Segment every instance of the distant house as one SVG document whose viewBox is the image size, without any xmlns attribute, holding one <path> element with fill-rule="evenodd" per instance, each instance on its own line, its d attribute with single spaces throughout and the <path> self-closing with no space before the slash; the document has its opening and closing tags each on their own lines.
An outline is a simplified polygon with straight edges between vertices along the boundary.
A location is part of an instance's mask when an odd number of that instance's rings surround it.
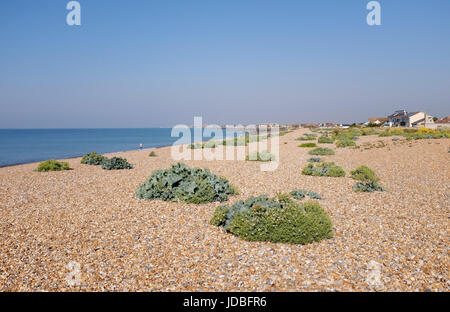
<svg viewBox="0 0 450 312">
<path fill-rule="evenodd" d="M 433 117 L 423 112 L 411 112 L 413 113 L 408 113 L 407 118 L 407 122 L 406 126 L 409 127 L 414 127 L 425 126 L 428 124 L 434 124 Z"/>
<path fill-rule="evenodd" d="M 407 111 L 403 110 L 397 110 L 392 115 L 388 116 L 388 120 L 386 123 L 387 126 L 396 127 L 431 127 L 432 124 L 434 124 L 433 117 L 423 112 L 412 112 L 408 113 Z"/>
<path fill-rule="evenodd" d="M 435 122 L 435 123 L 440 124 L 449 124 L 450 122 L 450 116 L 446 116 L 448 117 L 445 117 L 436 121 Z"/>
<path fill-rule="evenodd" d="M 336 125 L 332 123 L 320 123 L 319 126 L 321 127 L 328 128 L 332 128 L 336 127 Z"/>
<path fill-rule="evenodd" d="M 438 120 L 430 127 L 428 128 L 436 129 L 441 128 L 445 128 L 450 129 L 450 116 L 448 116 Z"/>
<path fill-rule="evenodd" d="M 378 125 L 386 123 L 389 119 L 390 118 L 384 117 L 379 117 L 375 118 L 369 118 L 368 120 L 370 124 L 373 124 Z"/>
<path fill-rule="evenodd" d="M 393 113 L 393 114 L 388 116 L 388 120 L 387 122 L 389 126 L 393 127 L 406 126 L 407 122 L 408 114 L 405 110 L 398 110 Z"/>
</svg>

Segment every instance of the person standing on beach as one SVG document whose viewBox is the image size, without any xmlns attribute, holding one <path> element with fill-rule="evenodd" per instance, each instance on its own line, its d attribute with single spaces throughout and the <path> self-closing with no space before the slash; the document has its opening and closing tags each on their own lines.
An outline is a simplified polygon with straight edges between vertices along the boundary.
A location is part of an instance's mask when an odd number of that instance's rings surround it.
<svg viewBox="0 0 450 312">
<path fill-rule="evenodd" d="M 141 150 L 143 150 L 143 145 L 144 144 L 140 143 L 139 148 Z"/>
</svg>

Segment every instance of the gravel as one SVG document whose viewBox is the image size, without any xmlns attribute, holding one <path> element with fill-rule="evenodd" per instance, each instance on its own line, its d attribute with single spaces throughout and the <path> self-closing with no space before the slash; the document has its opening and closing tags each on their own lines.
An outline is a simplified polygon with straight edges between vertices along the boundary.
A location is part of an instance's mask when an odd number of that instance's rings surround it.
<svg viewBox="0 0 450 312">
<path fill-rule="evenodd" d="M 106 171 L 97 166 L 82 165 L 79 158 L 66 160 L 74 170 L 44 173 L 32 172 L 38 164 L 30 164 L 0 168 L 0 291 L 449 291 L 449 160 L 449 139 L 392 142 L 392 138 L 362 137 L 356 141 L 360 148 L 335 148 L 336 155 L 322 157 L 328 161 L 333 161 L 348 172 L 360 165 L 368 165 L 377 173 L 386 192 L 356 193 L 351 190 L 356 181 L 348 178 L 313 177 L 301 175 L 301 171 L 310 156 L 307 149 L 298 148 L 295 138 L 310 131 L 301 129 L 280 137 L 280 165 L 275 172 L 261 172 L 258 162 L 240 161 L 186 161 L 187 165 L 210 168 L 216 174 L 226 176 L 241 192 L 230 198 L 229 203 L 257 195 L 305 189 L 319 193 L 323 199 L 318 201 L 328 212 L 334 224 L 334 238 L 305 246 L 244 241 L 208 223 L 218 203 L 199 205 L 135 199 L 135 190 L 156 169 L 168 168 L 173 161 L 168 148 L 156 149 L 157 157 L 148 157 L 149 150 L 124 152 L 107 155 L 127 158 L 135 167 L 130 170 Z"/>
</svg>

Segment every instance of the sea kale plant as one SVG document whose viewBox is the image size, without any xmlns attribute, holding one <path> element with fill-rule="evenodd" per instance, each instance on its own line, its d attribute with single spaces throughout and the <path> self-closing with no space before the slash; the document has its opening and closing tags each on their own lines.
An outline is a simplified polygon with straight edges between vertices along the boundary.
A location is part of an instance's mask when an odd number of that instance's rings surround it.
<svg viewBox="0 0 450 312">
<path fill-rule="evenodd" d="M 366 192 L 381 191 L 386 190 L 378 184 L 379 180 L 380 180 L 373 170 L 366 166 L 361 166 L 350 172 L 352 178 L 358 181 L 353 188 L 354 191 L 359 192 Z"/>
<path fill-rule="evenodd" d="M 321 162 L 321 158 L 319 157 L 312 157 L 310 158 L 306 161 L 314 163 L 315 162 Z"/>
<path fill-rule="evenodd" d="M 319 136 L 318 143 L 325 143 L 330 144 L 334 142 L 334 138 L 333 137 L 321 136 L 320 138 Z"/>
<path fill-rule="evenodd" d="M 141 199 L 150 200 L 157 199 L 165 201 L 179 201 L 198 204 L 217 201 L 222 202 L 228 200 L 228 196 L 238 192 L 224 177 L 219 177 L 208 170 L 210 169 L 192 168 L 182 163 L 178 163 L 171 166 L 172 168 L 153 171 L 150 177 L 140 186 L 136 189 L 136 198 Z"/>
<path fill-rule="evenodd" d="M 109 170 L 111 170 L 132 169 L 133 167 L 134 166 L 129 163 L 128 163 L 126 159 L 118 157 L 113 157 L 111 158 L 107 158 L 102 161 L 101 165 L 102 169 Z"/>
<path fill-rule="evenodd" d="M 246 160 L 255 161 L 260 161 L 264 162 L 271 161 L 275 161 L 275 155 L 274 155 L 270 153 L 266 150 L 263 151 L 259 152 L 255 152 L 249 153 L 251 154 L 246 157 Z"/>
<path fill-rule="evenodd" d="M 300 204 L 292 200 L 288 194 L 279 194 L 277 197 L 270 199 L 265 195 L 250 198 L 244 201 L 239 201 L 231 206 L 227 205 L 217 207 L 215 212 L 210 222 L 213 225 L 222 227 L 227 231 L 245 240 L 252 241 L 267 241 L 277 243 L 302 244 L 308 244 L 333 237 L 333 230 L 332 223 L 328 215 L 325 211 L 319 204 L 312 202 L 308 202 Z"/>
<path fill-rule="evenodd" d="M 341 148 L 352 146 L 356 146 L 356 144 L 353 140 L 349 139 L 341 139 L 343 140 L 338 140 L 336 143 L 336 147 Z"/>
<path fill-rule="evenodd" d="M 329 148 L 325 148 L 319 147 L 309 151 L 310 156 L 311 155 L 333 155 L 335 154 L 333 150 Z"/>
<path fill-rule="evenodd" d="M 70 170 L 69 165 L 67 162 L 59 162 L 53 159 L 51 159 L 40 163 L 35 171 L 40 172 L 57 171 Z"/>
<path fill-rule="evenodd" d="M 318 193 L 310 191 L 302 190 L 292 190 L 290 194 L 292 198 L 299 200 L 301 200 L 306 197 L 304 196 L 308 196 L 312 199 L 322 199 L 322 198 Z"/>
<path fill-rule="evenodd" d="M 303 168 L 302 173 L 302 174 L 306 175 L 315 176 L 339 177 L 343 177 L 345 176 L 345 172 L 341 167 L 336 165 L 332 162 L 321 162 L 314 165 L 313 163 L 309 163 L 306 167 Z"/>
<path fill-rule="evenodd" d="M 96 152 L 92 152 L 87 154 L 82 157 L 81 162 L 82 164 L 93 165 L 101 165 L 101 164 L 103 160 L 107 159 L 105 156 L 101 155 Z"/>
<path fill-rule="evenodd" d="M 300 137 L 295 140 L 306 141 L 314 140 L 318 137 L 317 136 L 316 134 L 307 134 L 309 133 L 305 134 L 301 137 Z"/>
</svg>

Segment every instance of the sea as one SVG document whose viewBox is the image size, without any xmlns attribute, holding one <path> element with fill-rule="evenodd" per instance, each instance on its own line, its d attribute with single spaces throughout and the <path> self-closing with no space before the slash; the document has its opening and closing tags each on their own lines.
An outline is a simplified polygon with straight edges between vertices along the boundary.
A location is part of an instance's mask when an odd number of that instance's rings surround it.
<svg viewBox="0 0 450 312">
<path fill-rule="evenodd" d="M 118 129 L 0 129 L 0 167 L 33 162 L 43 161 L 49 159 L 60 159 L 78 157 L 94 151 L 101 153 L 110 153 L 140 149 L 138 145 L 142 144 L 144 149 L 169 146 L 183 138 L 182 144 L 190 143 L 194 137 L 194 129 L 190 129 L 192 139 L 180 135 L 176 137 L 171 136 L 172 128 L 155 128 L 127 129 L 122 128 Z M 202 137 L 201 141 L 207 141 L 209 138 Z"/>
</svg>

